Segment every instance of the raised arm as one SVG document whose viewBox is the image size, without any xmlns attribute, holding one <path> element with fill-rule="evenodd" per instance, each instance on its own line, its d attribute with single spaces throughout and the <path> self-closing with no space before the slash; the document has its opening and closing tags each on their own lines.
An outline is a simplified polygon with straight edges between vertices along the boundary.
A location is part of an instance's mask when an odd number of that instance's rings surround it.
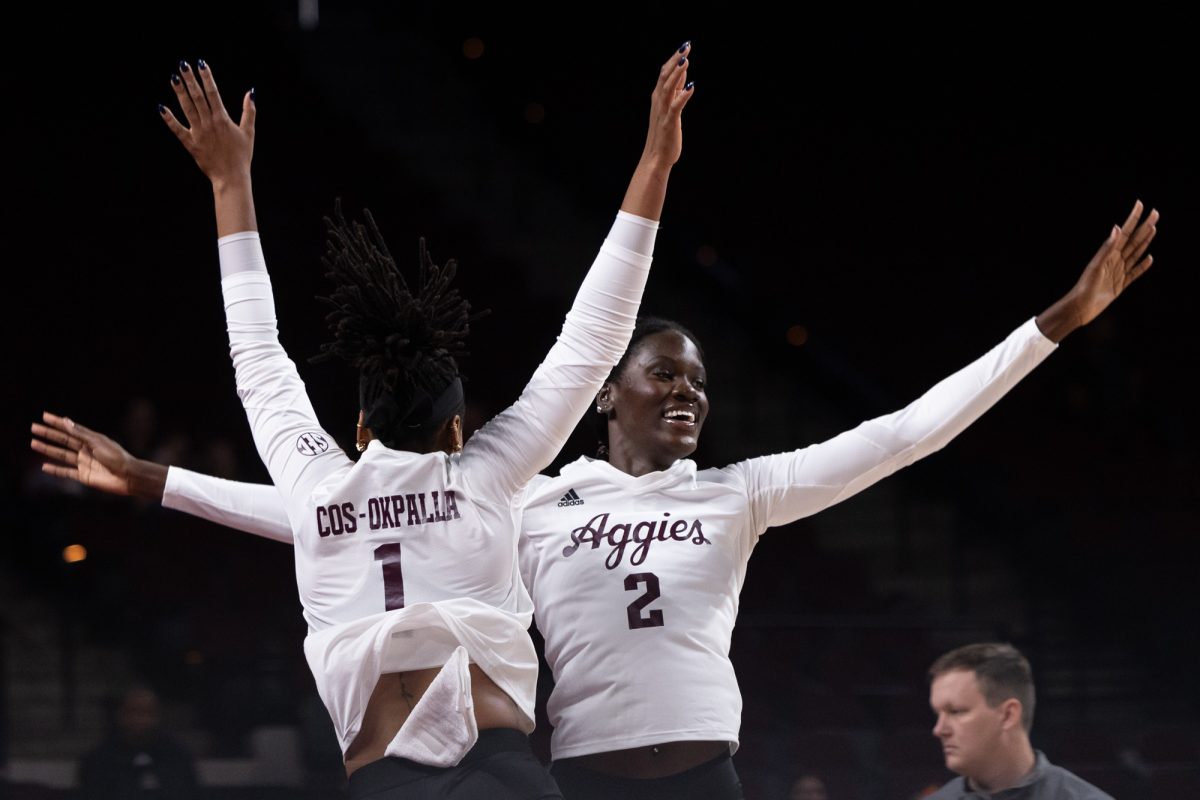
<svg viewBox="0 0 1200 800">
<path fill-rule="evenodd" d="M 1156 232 L 1157 212 L 1152 210 L 1143 221 L 1140 201 L 1122 227 L 1116 227 L 1091 259 L 1070 292 L 1036 318 L 1028 320 L 1001 343 L 968 366 L 945 378 L 904 409 L 866 422 L 827 441 L 797 451 L 753 459 L 729 468 L 740 475 L 752 497 L 757 530 L 790 522 L 844 500 L 894 472 L 945 446 L 991 407 L 1056 348 L 1058 342 L 1070 332 L 1094 319 L 1151 265 L 1146 251 Z"/>
<path fill-rule="evenodd" d="M 680 156 L 682 144 L 681 112 L 694 94 L 687 77 L 691 44 L 686 42 L 661 66 L 652 94 L 649 125 L 645 144 L 614 223 L 577 294 L 557 340 L 515 404 L 503 412 L 473 436 L 464 449 L 462 462 L 477 490 L 501 498 L 508 497 L 553 460 L 595 398 L 596 393 L 629 344 L 648 273 L 670 171 Z"/>
<path fill-rule="evenodd" d="M 226 111 L 210 67 L 200 61 L 194 70 L 181 62 L 180 73 L 172 78 L 172 84 L 187 124 L 186 128 L 169 110 L 161 109 L 162 118 L 212 184 L 218 234 L 218 246 L 231 356 L 234 363 L 238 394 L 245 409 L 257 449 L 287 507 L 304 501 L 312 485 L 330 471 L 353 463 L 332 443 L 332 437 L 322 430 L 297 371 L 279 343 L 270 281 L 258 235 L 250 176 L 254 142 L 255 107 L 252 90 L 244 95 L 240 122 L 235 123 Z"/>
<path fill-rule="evenodd" d="M 280 496 L 273 486 L 226 480 L 134 457 L 114 440 L 71 419 L 44 412 L 43 423 L 32 423 L 31 448 L 48 459 L 42 466 L 44 472 L 111 494 L 138 497 L 162 503 L 163 507 L 181 511 L 233 529 L 289 544 L 293 544 L 293 534 Z"/>
</svg>

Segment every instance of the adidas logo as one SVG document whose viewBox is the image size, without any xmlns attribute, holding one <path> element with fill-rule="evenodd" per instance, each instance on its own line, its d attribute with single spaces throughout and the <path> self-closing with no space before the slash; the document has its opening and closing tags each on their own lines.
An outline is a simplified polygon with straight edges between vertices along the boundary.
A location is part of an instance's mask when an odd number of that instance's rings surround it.
<svg viewBox="0 0 1200 800">
<path fill-rule="evenodd" d="M 579 496 L 573 488 L 562 497 L 558 503 L 558 507 L 564 507 L 575 506 L 584 504 L 584 502 Z"/>
</svg>

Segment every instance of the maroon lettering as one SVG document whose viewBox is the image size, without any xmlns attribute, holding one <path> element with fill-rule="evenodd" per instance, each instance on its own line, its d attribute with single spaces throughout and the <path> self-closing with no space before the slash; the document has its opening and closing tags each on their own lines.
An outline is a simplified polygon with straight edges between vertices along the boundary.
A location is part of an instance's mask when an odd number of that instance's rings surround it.
<svg viewBox="0 0 1200 800">
<path fill-rule="evenodd" d="M 400 495 L 393 495 L 389 498 L 384 498 L 385 505 L 390 498 L 391 508 L 395 521 L 394 527 L 401 527 L 401 516 L 404 512 L 405 506 L 403 497 Z"/>
<path fill-rule="evenodd" d="M 405 497 L 408 511 L 407 524 L 411 526 L 420 524 L 421 522 L 417 512 L 416 501 L 416 494 L 407 494 Z"/>
<path fill-rule="evenodd" d="M 434 510 L 434 521 L 440 522 L 446 520 L 446 516 L 441 511 L 439 505 L 439 494 L 436 490 L 431 492 L 431 498 Z"/>
<path fill-rule="evenodd" d="M 346 533 L 355 533 L 357 530 L 357 520 L 353 503 L 347 502 L 342 504 L 341 511 L 345 526 Z"/>
<path fill-rule="evenodd" d="M 382 528 L 391 528 L 395 526 L 391 508 L 389 508 L 388 498 L 372 498 L 372 502 L 376 503 L 378 507 L 380 521 L 377 527 Z"/>
<path fill-rule="evenodd" d="M 648 553 L 651 542 L 654 538 L 656 523 L 652 521 L 643 521 L 637 523 L 633 529 L 633 540 L 639 544 L 630 555 L 630 564 L 635 566 L 643 563 Z"/>
<path fill-rule="evenodd" d="M 664 626 L 664 618 L 662 610 L 652 610 L 648 612 L 648 616 L 642 617 L 642 609 L 661 596 L 659 580 L 655 574 L 650 572 L 629 574 L 624 580 L 625 591 L 634 591 L 643 583 L 646 587 L 646 591 L 627 607 L 627 621 L 630 629 L 635 629 Z"/>
<path fill-rule="evenodd" d="M 378 546 L 374 551 L 375 560 L 383 562 L 382 567 L 385 592 L 385 610 L 392 610 L 404 607 L 404 590 L 403 575 L 401 565 L 401 543 L 393 543 Z"/>
<path fill-rule="evenodd" d="M 458 510 L 454 491 L 446 491 L 444 494 L 445 507 L 446 505 L 445 514 L 447 519 L 460 519 L 461 517 Z"/>
<path fill-rule="evenodd" d="M 569 557 L 583 544 L 591 543 L 593 549 L 598 548 L 609 516 L 607 512 L 594 517 L 587 523 L 579 528 L 572 530 L 571 535 L 572 544 L 563 548 L 563 557 Z M 593 527 L 598 523 L 599 527 Z"/>
<path fill-rule="evenodd" d="M 685 541 L 689 538 L 689 534 L 685 532 L 688 527 L 687 521 L 682 519 L 678 519 L 671 524 L 670 535 L 673 540 L 680 541 Z"/>
<path fill-rule="evenodd" d="M 570 533 L 571 543 L 563 548 L 562 555 L 569 558 L 582 546 L 590 544 L 593 550 L 605 544 L 611 548 L 605 559 L 606 569 L 616 569 L 624 560 L 627 546 L 632 541 L 635 545 L 629 555 L 629 565 L 638 566 L 645 562 L 653 541 L 691 541 L 695 544 L 711 545 L 711 541 L 704 536 L 700 519 L 690 522 L 684 519 L 669 520 L 670 514 L 665 512 L 662 520 L 647 520 L 619 523 L 609 526 L 610 513 L 605 512 L 595 516 L 584 525 L 574 529 Z"/>
<path fill-rule="evenodd" d="M 357 529 L 357 521 L 352 503 L 347 502 L 340 505 L 332 505 L 325 507 L 317 507 L 316 512 L 318 535 L 323 538 L 332 535 L 336 536 L 345 533 L 354 533 Z"/>
</svg>

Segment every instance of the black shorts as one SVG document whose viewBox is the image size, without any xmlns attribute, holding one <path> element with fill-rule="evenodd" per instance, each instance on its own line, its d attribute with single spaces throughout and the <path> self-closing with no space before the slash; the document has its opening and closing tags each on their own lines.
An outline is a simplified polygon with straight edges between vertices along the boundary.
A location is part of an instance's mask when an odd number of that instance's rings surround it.
<svg viewBox="0 0 1200 800">
<path fill-rule="evenodd" d="M 478 741 L 457 766 L 444 768 L 421 764 L 407 759 L 388 757 L 370 763 L 358 769 L 348 779 L 348 797 L 353 800 L 562 800 L 562 795 L 546 768 L 534 755 L 527 736 L 515 729 L 487 729 L 479 732 Z"/>
<path fill-rule="evenodd" d="M 614 776 L 583 768 L 567 762 L 555 762 L 550 769 L 566 800 L 698 800 L 743 800 L 742 787 L 729 753 L 724 753 L 716 758 L 680 773 L 660 778 L 637 779 Z"/>
</svg>

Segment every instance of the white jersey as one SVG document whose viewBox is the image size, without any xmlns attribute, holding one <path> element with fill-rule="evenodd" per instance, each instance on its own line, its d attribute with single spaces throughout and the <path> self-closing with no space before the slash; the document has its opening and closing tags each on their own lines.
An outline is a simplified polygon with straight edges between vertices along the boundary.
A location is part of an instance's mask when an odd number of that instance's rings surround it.
<svg viewBox="0 0 1200 800">
<path fill-rule="evenodd" d="M 748 559 L 761 533 L 830 507 L 943 446 L 987 410 L 1056 348 L 1030 319 L 980 359 L 942 381 L 904 409 L 864 423 L 825 442 L 791 452 L 746 460 L 720 469 L 698 470 L 694 462 L 682 459 L 663 471 L 635 477 L 585 457 L 565 467 L 558 477 L 537 476 L 518 497 L 521 573 L 534 601 L 536 618 L 556 684 L 548 701 L 554 759 L 678 740 L 724 740 L 736 750 L 742 701 L 728 652 Z M 279 505 L 271 503 L 270 488 L 225 482 L 171 468 L 163 503 L 247 531 L 282 539 Z"/>
<path fill-rule="evenodd" d="M 748 559 L 761 534 L 769 527 L 786 524 L 836 504 L 944 445 L 994 403 L 1056 347 L 1029 321 L 983 357 L 941 382 L 903 410 L 867 422 L 828 441 L 791 452 L 746 460 L 720 469 L 699 470 L 691 460 L 680 460 L 666 470 L 635 477 L 587 457 L 566 466 L 557 478 L 537 477 L 522 496 L 520 563 L 556 682 L 546 710 L 553 729 L 551 750 L 556 759 L 672 741 L 716 739 L 737 747 L 742 699 L 728 654 Z"/>
<path fill-rule="evenodd" d="M 306 657 L 345 752 L 358 733 L 369 698 L 380 674 L 444 666 L 453 659 L 463 727 L 472 725 L 469 677 L 459 648 L 514 700 L 524 716 L 526 733 L 533 728 L 537 659 L 529 634 L 532 606 L 519 574 L 514 494 L 556 455 L 629 342 L 647 273 L 656 223 L 621 213 L 581 289 L 558 339 L 516 403 L 474 434 L 460 454 L 420 454 L 389 449 L 376 440 L 356 463 L 344 454 L 318 421 L 294 365 L 278 343 L 270 284 L 256 232 L 237 234 L 220 239 L 224 295 L 237 385 L 259 452 L 271 476 L 294 537 L 297 586 L 309 632 L 305 642 Z M 414 743 L 434 753 L 433 763 L 455 763 L 473 742 L 459 730 L 443 742 Z M 402 728 L 387 752 L 402 752 L 414 733 Z"/>
</svg>

